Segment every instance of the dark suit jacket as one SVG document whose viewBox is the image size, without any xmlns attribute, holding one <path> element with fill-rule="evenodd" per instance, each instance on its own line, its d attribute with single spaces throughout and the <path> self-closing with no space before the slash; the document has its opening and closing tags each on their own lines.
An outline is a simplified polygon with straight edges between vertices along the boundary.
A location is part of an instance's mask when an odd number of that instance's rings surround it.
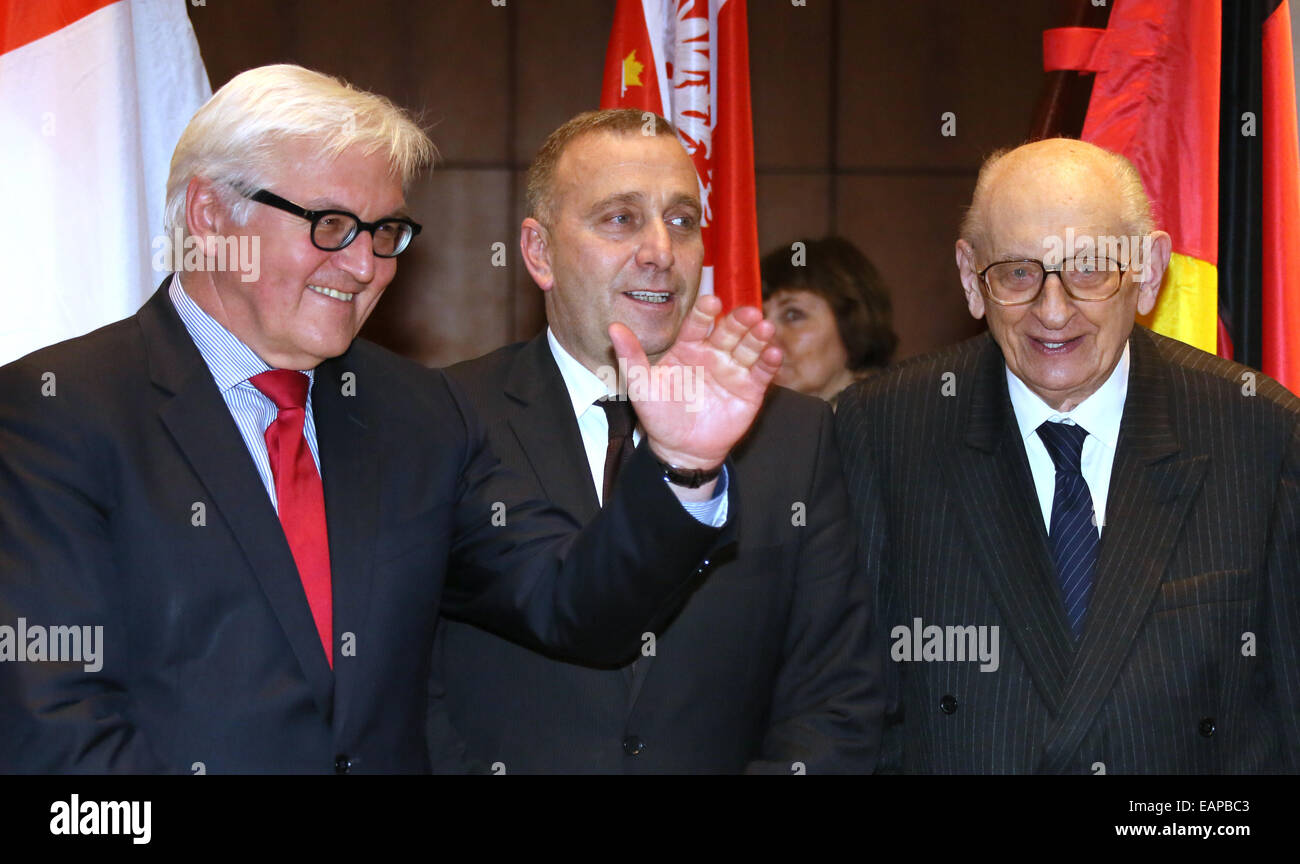
<svg viewBox="0 0 1300 864">
<path fill-rule="evenodd" d="M 504 470 L 485 445 L 482 429 L 445 377 L 359 339 L 346 354 L 318 366 L 313 398 L 330 541 L 335 639 L 333 671 L 326 663 L 284 534 L 233 420 L 163 288 L 134 317 L 0 368 L 0 624 L 103 625 L 103 669 L 88 673 L 81 663 L 0 663 L 0 770 L 51 770 L 228 771 L 422 771 L 428 768 L 425 728 L 429 656 L 439 605 L 554 650 L 615 662 L 632 655 L 655 610 L 669 606 L 720 533 L 686 515 L 644 451 L 629 462 L 629 490 L 600 524 L 577 536 L 577 526 Z M 444 587 L 449 559 L 456 566 Z"/>
<path fill-rule="evenodd" d="M 864 566 L 877 577 L 882 633 L 889 638 L 891 655 L 903 656 L 896 627 L 956 626 L 999 627 L 1000 657 L 997 671 L 981 671 L 979 662 L 889 661 L 898 713 L 886 728 L 882 767 L 914 772 L 1204 773 L 1297 770 L 1300 760 L 1300 402 L 1269 378 L 1138 327 L 1131 336 L 1130 376 L 1111 480 L 1096 580 L 1079 645 L 1070 635 L 1028 463 L 1010 404 L 1001 350 L 987 334 L 870 379 L 842 397 L 836 424 L 857 515 Z"/>
<path fill-rule="evenodd" d="M 774 387 L 752 432 L 736 451 L 731 477 L 739 485 L 729 504 L 742 516 L 737 543 L 709 555 L 709 571 L 673 622 L 655 635 L 654 656 L 638 656 L 634 669 L 598 668 L 554 660 L 464 623 L 448 622 L 440 630 L 434 664 L 446 687 L 443 703 L 434 700 L 432 745 L 435 765 L 454 766 L 463 755 L 479 770 L 501 762 L 506 772 L 613 772 L 870 771 L 874 764 L 882 707 L 877 656 L 870 653 L 865 593 L 853 574 L 851 529 L 829 409 L 822 402 Z M 505 462 L 538 480 L 552 502 L 584 524 L 601 512 L 570 399 L 544 333 L 528 343 L 512 346 L 447 370 L 489 425 L 490 441 Z"/>
</svg>

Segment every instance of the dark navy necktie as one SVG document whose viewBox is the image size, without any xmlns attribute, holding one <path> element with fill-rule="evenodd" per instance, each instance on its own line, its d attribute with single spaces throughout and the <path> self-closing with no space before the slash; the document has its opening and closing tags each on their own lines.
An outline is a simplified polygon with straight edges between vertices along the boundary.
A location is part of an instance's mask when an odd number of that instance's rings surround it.
<svg viewBox="0 0 1300 864">
<path fill-rule="evenodd" d="M 1081 472 L 1081 453 L 1087 431 L 1080 426 L 1045 421 L 1037 431 L 1055 465 L 1055 490 L 1051 514 L 1050 539 L 1068 620 L 1076 640 L 1080 638 L 1097 565 L 1099 537 L 1090 490 Z"/>
</svg>

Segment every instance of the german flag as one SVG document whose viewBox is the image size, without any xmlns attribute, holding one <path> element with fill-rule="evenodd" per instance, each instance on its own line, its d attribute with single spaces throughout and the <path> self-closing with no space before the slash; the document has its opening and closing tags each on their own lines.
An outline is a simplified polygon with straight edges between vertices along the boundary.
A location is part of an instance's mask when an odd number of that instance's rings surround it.
<svg viewBox="0 0 1300 864">
<path fill-rule="evenodd" d="M 1173 236 L 1174 253 L 1155 311 L 1143 323 L 1160 332 L 1259 369 L 1300 394 L 1300 136 L 1297 127 L 1289 0 L 1196 0 L 1115 0 L 1105 27 L 1060 27 L 1044 33 L 1044 68 L 1049 72 L 1068 70 L 1093 75 L 1091 95 L 1079 137 L 1128 156 L 1142 174 L 1159 225 Z"/>
</svg>

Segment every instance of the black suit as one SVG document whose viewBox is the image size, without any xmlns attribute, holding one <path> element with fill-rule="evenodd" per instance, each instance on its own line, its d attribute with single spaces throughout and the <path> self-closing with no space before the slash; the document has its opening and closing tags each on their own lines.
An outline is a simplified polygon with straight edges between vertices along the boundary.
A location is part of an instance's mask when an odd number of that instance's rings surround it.
<svg viewBox="0 0 1300 864">
<path fill-rule="evenodd" d="M 886 728 L 882 766 L 912 772 L 1255 772 L 1300 769 L 1300 402 L 1270 379 L 1138 327 L 1132 333 L 1130 377 L 1113 468 L 1093 594 L 1077 649 L 1069 630 L 1026 454 L 1010 402 L 1001 350 L 987 334 L 869 380 L 842 397 L 837 427 L 859 524 L 864 564 L 877 577 L 882 633 L 893 640 L 897 626 L 998 626 L 1001 652 L 998 671 L 981 672 L 974 662 L 889 662 L 899 714 Z"/>
<path fill-rule="evenodd" d="M 869 771 L 874 766 L 881 708 L 877 655 L 870 653 L 864 592 L 852 572 L 853 543 L 829 408 L 819 401 L 774 387 L 751 433 L 735 452 L 731 506 L 743 516 L 737 543 L 709 555 L 708 574 L 667 629 L 656 634 L 654 656 L 639 656 L 633 669 L 596 668 L 549 658 L 455 620 L 440 628 L 435 655 L 435 693 L 440 674 L 446 698 L 433 701 L 433 764 L 453 766 L 463 757 L 480 770 L 501 762 L 506 772 L 612 772 Z M 600 514 L 596 492 L 567 389 L 543 333 L 529 343 L 512 346 L 448 370 L 489 425 L 489 438 L 504 462 L 536 478 L 552 502 L 584 524 Z"/>
<path fill-rule="evenodd" d="M 653 611 L 669 603 L 719 534 L 686 515 L 644 451 L 628 465 L 639 501 L 619 495 L 609 519 L 577 538 L 576 524 L 525 493 L 485 446 L 481 428 L 446 378 L 361 340 L 316 370 L 313 399 L 330 542 L 335 668 L 327 665 L 288 545 L 245 446 L 205 364 L 162 288 L 133 318 L 39 352 L 0 369 L 0 624 L 103 625 L 103 670 L 87 673 L 79 663 L 0 663 L 0 770 L 83 770 L 246 771 L 422 771 L 428 769 L 425 729 L 427 662 L 440 605 L 554 650 L 613 661 L 630 656 Z M 669 548 L 655 541 L 667 531 L 679 540 Z M 52 372 L 55 395 L 41 394 Z M 448 560 L 457 564 L 444 588 Z"/>
</svg>

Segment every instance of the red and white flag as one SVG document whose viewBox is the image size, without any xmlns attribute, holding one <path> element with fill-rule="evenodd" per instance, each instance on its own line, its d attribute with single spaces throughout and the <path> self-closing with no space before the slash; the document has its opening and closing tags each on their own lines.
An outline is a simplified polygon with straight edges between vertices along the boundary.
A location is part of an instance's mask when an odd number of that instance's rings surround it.
<svg viewBox="0 0 1300 864">
<path fill-rule="evenodd" d="M 154 239 L 162 237 L 165 187 L 172 151 L 187 121 L 212 93 L 184 3 L 179 0 L 0 0 L 0 203 L 0 247 L 5 273 L 0 285 L 0 363 L 135 313 L 165 274 L 153 269 Z"/>
<path fill-rule="evenodd" d="M 700 290 L 717 294 L 728 309 L 738 305 L 761 306 L 749 73 L 746 0 L 619 0 L 606 57 L 601 108 L 628 107 L 651 111 L 672 121 L 697 170 L 704 210 L 703 229 L 705 264 Z"/>
</svg>

